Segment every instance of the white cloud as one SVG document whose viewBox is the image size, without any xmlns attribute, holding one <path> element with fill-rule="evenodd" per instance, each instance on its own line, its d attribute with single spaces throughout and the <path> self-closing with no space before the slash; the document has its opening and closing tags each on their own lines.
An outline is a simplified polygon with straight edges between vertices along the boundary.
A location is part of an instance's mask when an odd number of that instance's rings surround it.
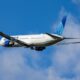
<svg viewBox="0 0 80 80">
<path fill-rule="evenodd" d="M 43 61 L 41 62 L 40 61 L 40 59 L 43 59 L 41 57 L 41 53 L 38 52 L 38 54 L 36 51 L 32 51 L 28 49 L 24 48 L 26 49 L 21 48 L 17 49 L 17 48 L 12 49 L 8 49 L 4 48 L 5 49 L 2 49 L 6 51 L 2 51 L 0 55 L 0 80 L 47 80 L 47 75 L 48 77 L 47 70 L 46 69 L 39 65 L 39 62 L 40 62 L 41 65 L 42 63 L 43 65 Z M 44 63 L 43 67 L 44 65 L 45 65 Z"/>
<path fill-rule="evenodd" d="M 80 80 L 80 44 L 73 44 L 75 45 L 71 44 L 69 45 L 63 45 L 55 46 L 55 48 L 56 50 L 52 52 L 54 53 L 53 56 L 53 65 L 49 70 L 49 80 Z M 80 38 L 80 25 L 76 18 L 75 18 L 70 14 L 69 13 L 68 17 L 64 32 L 63 31 L 63 36 L 72 37 L 76 37 Z"/>
</svg>

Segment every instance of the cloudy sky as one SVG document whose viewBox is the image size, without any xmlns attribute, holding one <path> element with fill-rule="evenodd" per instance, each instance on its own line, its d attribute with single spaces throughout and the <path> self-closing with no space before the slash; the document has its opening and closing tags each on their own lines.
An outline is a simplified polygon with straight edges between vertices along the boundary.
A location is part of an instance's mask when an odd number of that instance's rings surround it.
<svg viewBox="0 0 80 80">
<path fill-rule="evenodd" d="M 68 45 L 54 45 L 48 48 L 42 52 L 33 51 L 29 49 L 23 48 L 8 48 L 0 47 L 0 80 L 80 80 L 80 44 L 72 44 Z M 80 37 L 80 0 L 11 0 L 3 0 L 1 1 L 0 2 L 0 31 L 2 31 L 10 35 L 21 34 L 45 33 L 46 32 L 52 33 L 54 32 L 54 28 L 57 27 L 57 26 L 64 15 L 68 15 L 66 25 L 63 34 L 63 36 L 74 37 Z"/>
</svg>

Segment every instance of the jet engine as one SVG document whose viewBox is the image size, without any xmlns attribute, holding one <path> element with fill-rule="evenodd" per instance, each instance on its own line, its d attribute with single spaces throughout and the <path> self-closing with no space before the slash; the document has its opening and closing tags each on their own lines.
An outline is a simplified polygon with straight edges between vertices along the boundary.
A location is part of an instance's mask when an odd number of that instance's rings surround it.
<svg viewBox="0 0 80 80">
<path fill-rule="evenodd" d="M 7 40 L 9 41 L 5 41 L 4 46 L 6 47 L 10 47 L 14 45 L 14 42 L 12 41 Z"/>
<path fill-rule="evenodd" d="M 45 49 L 45 47 L 31 47 L 32 50 L 41 51 Z"/>
</svg>

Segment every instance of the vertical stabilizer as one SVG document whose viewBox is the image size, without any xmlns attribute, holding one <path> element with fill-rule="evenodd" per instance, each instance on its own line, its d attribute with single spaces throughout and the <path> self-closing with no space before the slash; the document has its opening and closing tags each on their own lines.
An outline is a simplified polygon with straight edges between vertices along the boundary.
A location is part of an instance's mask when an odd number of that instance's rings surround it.
<svg viewBox="0 0 80 80">
<path fill-rule="evenodd" d="M 62 33 L 64 29 L 66 21 L 67 16 L 64 16 L 62 20 L 55 30 L 55 32 L 53 33 L 60 35 L 62 35 Z"/>
</svg>

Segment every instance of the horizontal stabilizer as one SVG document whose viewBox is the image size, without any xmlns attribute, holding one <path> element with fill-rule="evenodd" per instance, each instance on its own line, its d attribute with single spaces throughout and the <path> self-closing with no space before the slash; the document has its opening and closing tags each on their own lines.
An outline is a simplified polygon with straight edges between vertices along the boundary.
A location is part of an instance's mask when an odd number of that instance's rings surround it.
<svg viewBox="0 0 80 80">
<path fill-rule="evenodd" d="M 65 42 L 57 45 L 65 45 L 76 44 L 80 44 L 80 42 Z"/>
</svg>

